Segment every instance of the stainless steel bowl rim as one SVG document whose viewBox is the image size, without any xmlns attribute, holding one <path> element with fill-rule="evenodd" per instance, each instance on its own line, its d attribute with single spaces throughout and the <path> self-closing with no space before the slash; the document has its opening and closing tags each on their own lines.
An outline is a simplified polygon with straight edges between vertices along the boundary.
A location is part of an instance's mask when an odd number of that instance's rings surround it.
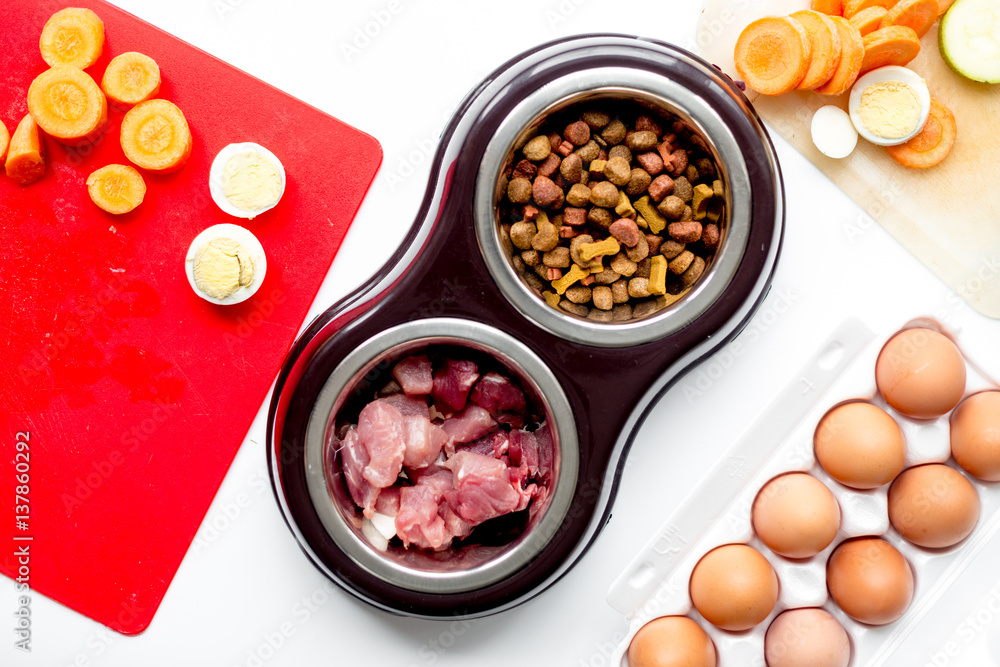
<svg viewBox="0 0 1000 667">
<path fill-rule="evenodd" d="M 542 360 L 520 341 L 492 327 L 469 320 L 454 318 L 431 318 L 408 322 L 388 329 L 369 339 L 346 356 L 331 373 L 315 401 L 307 427 L 304 457 L 305 473 L 310 499 L 326 531 L 344 553 L 369 573 L 391 584 L 414 591 L 436 594 L 450 594 L 480 589 L 511 577 L 541 552 L 558 530 L 569 509 L 575 492 L 579 466 L 579 448 L 575 422 L 569 402 L 559 382 Z M 348 525 L 329 493 L 324 462 L 324 444 L 329 421 L 373 362 L 400 350 L 435 344 L 462 345 L 489 353 L 530 381 L 545 409 L 559 454 L 559 468 L 547 509 L 541 519 L 502 554 L 474 568 L 456 572 L 433 572 L 407 567 L 388 558 L 371 546 Z"/>
</svg>

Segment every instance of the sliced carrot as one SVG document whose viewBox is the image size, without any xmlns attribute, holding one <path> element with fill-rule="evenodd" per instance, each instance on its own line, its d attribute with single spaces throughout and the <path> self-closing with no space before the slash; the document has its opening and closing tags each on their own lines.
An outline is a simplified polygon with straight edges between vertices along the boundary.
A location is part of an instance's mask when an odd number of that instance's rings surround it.
<svg viewBox="0 0 1000 667">
<path fill-rule="evenodd" d="M 888 12 L 884 7 L 878 6 L 873 6 L 860 11 L 849 19 L 850 23 L 858 29 L 862 36 L 866 35 L 882 27 L 883 19 Z"/>
<path fill-rule="evenodd" d="M 844 6 L 843 17 L 849 19 L 865 9 L 875 6 L 881 6 L 887 10 L 891 8 L 895 5 L 897 0 L 844 0 Z"/>
<path fill-rule="evenodd" d="M 921 169 L 935 166 L 945 159 L 952 150 L 957 134 L 957 125 L 952 112 L 938 100 L 932 98 L 929 116 L 921 132 L 903 144 L 895 146 L 889 146 L 885 149 L 894 160 L 906 167 Z"/>
<path fill-rule="evenodd" d="M 880 67 L 891 65 L 905 66 L 916 57 L 920 49 L 919 39 L 915 31 L 910 27 L 893 25 L 881 28 L 870 33 L 864 37 L 864 57 L 861 68 L 861 74 Z"/>
<path fill-rule="evenodd" d="M 896 5 L 889 10 L 883 20 L 882 25 L 887 26 L 894 25 L 910 27 L 915 31 L 918 37 L 925 35 L 937 18 L 939 9 L 938 0 L 899 0 Z"/>
<path fill-rule="evenodd" d="M 841 17 L 830 17 L 838 29 L 841 42 L 841 57 L 836 70 L 828 82 L 816 88 L 816 92 L 828 95 L 839 95 L 850 89 L 856 80 L 860 71 L 864 55 L 864 43 L 860 32 L 848 20 Z"/>
<path fill-rule="evenodd" d="M 10 136 L 9 132 L 4 124 L 0 121 L 0 162 L 5 161 L 6 156 L 10 141 Z"/>
<path fill-rule="evenodd" d="M 52 67 L 71 66 L 84 69 L 94 64 L 102 53 L 105 38 L 103 21 L 91 9 L 67 8 L 54 13 L 43 27 L 39 43 L 41 54 L 45 62 Z"/>
<path fill-rule="evenodd" d="M 192 136 L 183 112 L 171 102 L 159 98 L 142 102 L 131 109 L 123 118 L 120 137 L 122 148 L 127 158 L 136 165 L 147 170 L 166 173 L 179 169 L 188 160 L 192 147 Z"/>
<path fill-rule="evenodd" d="M 138 171 L 131 166 L 116 164 L 110 164 L 91 173 L 86 182 L 90 198 L 99 207 L 111 214 L 122 214 L 130 212 L 142 203 L 146 190 L 146 186 L 142 177 Z"/>
<path fill-rule="evenodd" d="M 45 170 L 44 147 L 39 127 L 31 115 L 27 114 L 19 123 L 10 141 L 5 165 L 6 175 L 21 185 L 27 185 L 36 181 L 43 175 Z"/>
<path fill-rule="evenodd" d="M 811 9 L 828 15 L 837 16 L 842 16 L 843 12 L 843 0 L 812 0 L 810 5 Z"/>
<path fill-rule="evenodd" d="M 109 100 L 120 105 L 132 105 L 155 97 L 160 87 L 160 72 L 157 63 L 150 57 L 137 52 L 126 52 L 117 56 L 108 64 L 102 79 L 101 86 Z"/>
<path fill-rule="evenodd" d="M 62 66 L 49 69 L 36 77 L 29 87 L 27 104 L 29 111 L 43 131 L 62 143 L 69 145 L 78 145 L 95 139 L 103 130 L 107 120 L 107 103 L 104 94 L 89 75 L 76 67 Z"/>
<path fill-rule="evenodd" d="M 808 33 L 801 23 L 791 17 L 764 17 L 749 24 L 742 32 L 737 41 L 734 54 L 735 65 L 738 73 L 749 88 L 767 95 L 778 95 L 793 89 L 799 84 L 809 67 L 811 46 Z"/>
<path fill-rule="evenodd" d="M 810 38 L 810 48 L 811 58 L 809 68 L 797 88 L 803 90 L 813 89 L 827 82 L 836 70 L 839 63 L 842 48 L 838 29 L 829 15 L 811 10 L 803 10 L 790 14 L 791 18 L 797 20 L 805 27 Z"/>
</svg>

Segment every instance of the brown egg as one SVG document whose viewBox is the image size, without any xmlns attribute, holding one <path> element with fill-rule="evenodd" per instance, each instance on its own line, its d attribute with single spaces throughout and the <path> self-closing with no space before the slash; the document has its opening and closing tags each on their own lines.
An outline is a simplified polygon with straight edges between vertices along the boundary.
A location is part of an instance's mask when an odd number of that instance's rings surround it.
<svg viewBox="0 0 1000 667">
<path fill-rule="evenodd" d="M 730 544 L 715 548 L 702 557 L 695 567 L 690 580 L 690 592 L 693 604 L 706 620 L 723 630 L 736 631 L 747 630 L 757 625 L 769 615 L 778 597 L 779 585 L 777 576 L 771 565 L 758 551 L 744 544 Z"/>
<path fill-rule="evenodd" d="M 827 547 L 833 540 L 840 527 L 841 517 L 840 506 L 828 487 L 811 475 L 797 472 L 778 476 L 763 486 L 755 499 L 752 511 L 752 519 L 754 530 L 768 548 L 782 556 L 799 559 L 812 557 Z"/>
<path fill-rule="evenodd" d="M 837 547 L 827 562 L 827 583 L 831 596 L 844 612 L 859 622 L 871 625 L 884 625 L 895 621 L 903 615 L 912 600 L 914 591 L 914 580 L 912 570 L 907 560 L 895 547 L 879 537 L 866 537 L 846 541 Z"/>
<path fill-rule="evenodd" d="M 685 616 L 668 616 L 654 619 L 642 627 L 635 635 L 628 649 L 628 667 L 715 667 L 717 663 L 715 646 L 708 634 L 693 620 Z"/>
<path fill-rule="evenodd" d="M 816 457 L 822 467 L 835 479 L 845 485 L 858 489 L 869 489 L 876 488 L 894 479 L 904 468 L 906 449 L 904 436 L 899 426 L 891 416 L 879 407 L 867 402 L 855 401 L 842 404 L 831 409 L 820 421 L 814 435 L 814 448 Z"/>
<path fill-rule="evenodd" d="M 851 655 L 850 640 L 844 627 L 826 610 L 818 608 L 789 609 L 778 616 L 767 630 L 764 643 L 765 656 L 768 667 L 848 667 Z"/>
<path fill-rule="evenodd" d="M 980 499 L 975 489 L 966 477 L 952 468 L 942 464 L 930 464 L 910 468 L 900 474 L 891 486 L 888 495 L 888 511 L 890 520 L 897 531 L 905 538 L 916 545 L 929 548 L 942 548 L 957 544 L 971 533 L 977 522 L 980 510 Z"/>
<path fill-rule="evenodd" d="M 920 419 L 930 419 L 944 414 L 956 406 L 964 394 L 966 382 L 966 367 L 961 353 L 952 341 L 939 332 L 924 328 L 915 328 L 902 331 L 891 338 L 882 349 L 877 359 L 875 373 L 876 383 L 881 394 L 891 406 L 903 414 Z"/>
<path fill-rule="evenodd" d="M 959 465 L 975 477 L 991 482 L 1000 481 L 1000 391 L 992 390 L 975 394 L 965 399 L 951 416 L 951 444 L 952 456 Z"/>
</svg>

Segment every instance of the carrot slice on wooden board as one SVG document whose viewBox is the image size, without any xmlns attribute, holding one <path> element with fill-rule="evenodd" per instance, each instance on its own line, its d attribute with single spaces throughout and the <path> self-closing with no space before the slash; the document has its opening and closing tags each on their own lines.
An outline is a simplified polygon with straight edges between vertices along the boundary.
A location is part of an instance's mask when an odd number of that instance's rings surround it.
<svg viewBox="0 0 1000 667">
<path fill-rule="evenodd" d="M 915 31 L 918 37 L 925 35 L 936 20 L 938 15 L 939 7 L 937 0 L 899 0 L 887 13 L 881 25 L 886 26 L 894 25 L 910 27 Z"/>
<path fill-rule="evenodd" d="M 841 17 L 830 17 L 838 29 L 841 42 L 841 57 L 836 70 L 828 82 L 816 88 L 816 92 L 828 95 L 840 95 L 852 87 L 859 74 L 864 56 L 864 43 L 860 32 L 848 20 Z"/>
<path fill-rule="evenodd" d="M 802 10 L 789 15 L 794 19 L 798 21 L 805 27 L 810 38 L 811 61 L 806 73 L 798 85 L 798 89 L 807 90 L 815 88 L 827 82 L 836 70 L 841 56 L 841 42 L 838 29 L 829 15 L 811 10 Z"/>
<path fill-rule="evenodd" d="M 171 102 L 159 98 L 140 103 L 127 112 L 122 122 L 120 139 L 122 148 L 127 158 L 136 165 L 147 170 L 165 173 L 179 169 L 188 160 L 192 147 L 192 136 L 183 112 Z"/>
<path fill-rule="evenodd" d="M 843 17 L 849 19 L 861 11 L 874 6 L 881 6 L 887 10 L 896 4 L 896 0 L 844 0 L 844 6 Z"/>
<path fill-rule="evenodd" d="M 811 9 L 828 15 L 837 16 L 842 16 L 843 12 L 843 0 L 812 0 L 810 5 Z"/>
<path fill-rule="evenodd" d="M 77 8 L 67 8 L 54 13 L 43 27 L 39 43 L 41 54 L 45 62 L 52 67 L 71 66 L 84 69 L 92 65 L 102 54 L 105 37 L 103 23 L 96 13 L 89 9 Z"/>
<path fill-rule="evenodd" d="M 742 31 L 736 43 L 734 59 L 737 72 L 749 88 L 767 95 L 778 95 L 794 89 L 802 79 L 808 69 L 811 58 L 811 48 L 809 36 L 804 26 L 796 20 L 788 17 L 765 17 L 752 22 Z"/>
<path fill-rule="evenodd" d="M 932 98 L 929 116 L 921 132 L 903 144 L 885 147 L 892 159 L 907 167 L 921 169 L 935 166 L 945 159 L 951 151 L 957 135 L 957 125 L 952 112 L 938 100 Z"/>
<path fill-rule="evenodd" d="M 44 132 L 62 143 L 69 145 L 79 145 L 95 139 L 103 130 L 107 120 L 107 101 L 102 91 L 89 75 L 76 67 L 62 66 L 49 69 L 36 77 L 29 87 L 27 103 L 30 113 Z"/>
<path fill-rule="evenodd" d="M 866 35 L 882 27 L 883 19 L 888 12 L 884 7 L 878 6 L 873 6 L 860 11 L 849 19 L 850 23 L 858 29 L 862 36 Z"/>
<path fill-rule="evenodd" d="M 919 39 L 915 31 L 910 27 L 892 25 L 875 30 L 864 37 L 864 57 L 861 68 L 861 74 L 877 68 L 890 65 L 904 66 L 914 59 L 920 51 L 920 44 Z"/>
<path fill-rule="evenodd" d="M 110 164 L 91 173 L 86 182 L 90 198 L 97 206 L 109 213 L 116 214 L 123 214 L 132 211 L 143 201 L 146 190 L 146 186 L 139 172 L 131 166 L 116 164 Z"/>
<path fill-rule="evenodd" d="M 10 141 L 10 136 L 9 132 L 4 124 L 0 121 L 0 162 L 5 161 Z"/>
<path fill-rule="evenodd" d="M 108 64 L 102 79 L 101 86 L 110 101 L 119 105 L 133 105 L 156 96 L 160 87 L 160 72 L 157 63 L 150 57 L 137 52 L 126 52 L 117 56 Z"/>
<path fill-rule="evenodd" d="M 21 185 L 27 185 L 36 181 L 43 175 L 45 170 L 44 147 L 39 127 L 29 112 L 19 123 L 10 141 L 5 165 L 6 175 Z"/>
</svg>

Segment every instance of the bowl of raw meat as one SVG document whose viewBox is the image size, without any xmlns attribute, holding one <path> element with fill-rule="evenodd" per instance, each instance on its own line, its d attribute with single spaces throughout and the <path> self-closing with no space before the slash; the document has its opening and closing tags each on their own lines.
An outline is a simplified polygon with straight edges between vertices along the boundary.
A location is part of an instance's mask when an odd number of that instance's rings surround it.
<svg viewBox="0 0 1000 667">
<path fill-rule="evenodd" d="M 311 500 L 328 534 L 347 556 L 378 577 L 414 591 L 437 594 L 475 590 L 507 578 L 530 562 L 557 534 L 573 498 L 578 466 L 577 435 L 569 404 L 557 380 L 536 355 L 517 340 L 492 327 L 464 319 L 438 318 L 409 322 L 380 333 L 352 351 L 331 374 L 320 393 L 308 426 L 305 450 L 307 483 Z"/>
</svg>

